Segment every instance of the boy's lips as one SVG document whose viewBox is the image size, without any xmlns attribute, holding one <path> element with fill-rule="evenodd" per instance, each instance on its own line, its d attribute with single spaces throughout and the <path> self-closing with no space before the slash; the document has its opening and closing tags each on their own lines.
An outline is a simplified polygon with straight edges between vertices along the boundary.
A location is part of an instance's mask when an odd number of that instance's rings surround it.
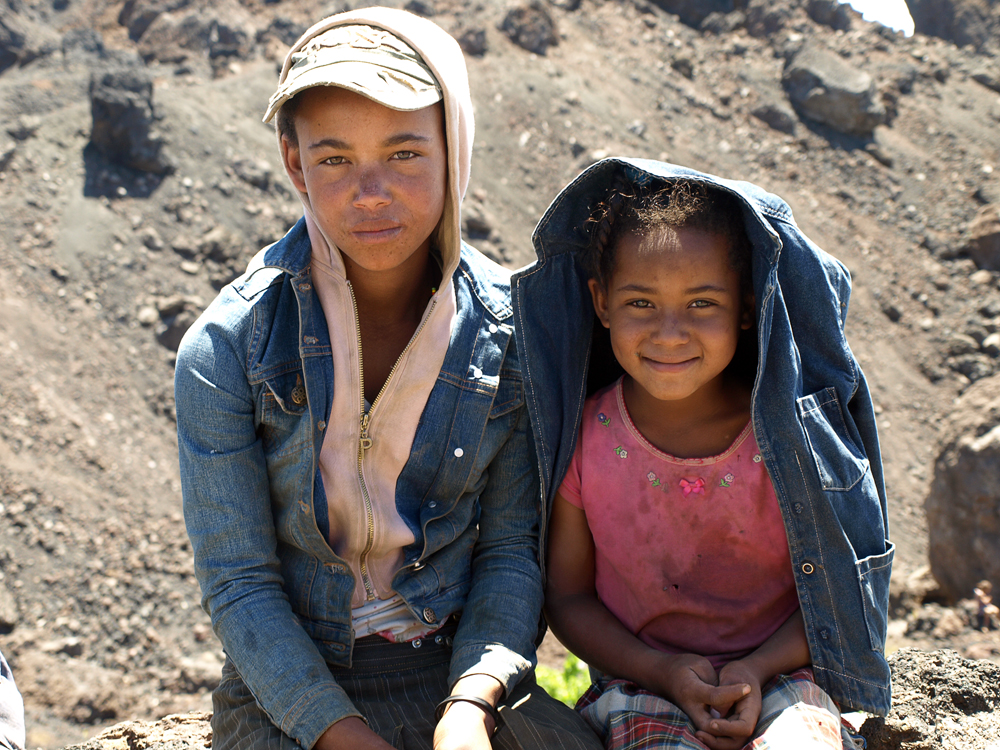
<svg viewBox="0 0 1000 750">
<path fill-rule="evenodd" d="M 402 225 L 397 222 L 389 220 L 379 220 L 377 221 L 366 221 L 354 226 L 351 230 L 351 235 L 362 241 L 381 241 L 392 238 L 401 232 L 403 228 Z"/>
</svg>

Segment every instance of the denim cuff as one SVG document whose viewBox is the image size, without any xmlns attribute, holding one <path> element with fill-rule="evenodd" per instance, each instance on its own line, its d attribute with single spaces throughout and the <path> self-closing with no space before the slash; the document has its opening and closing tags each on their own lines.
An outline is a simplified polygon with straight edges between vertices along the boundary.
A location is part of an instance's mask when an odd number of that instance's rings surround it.
<svg viewBox="0 0 1000 750">
<path fill-rule="evenodd" d="M 350 700 L 343 688 L 333 682 L 314 686 L 302 693 L 281 719 L 279 727 L 284 733 L 293 738 L 305 748 L 312 748 L 327 729 L 340 720 L 354 716 L 364 719 Z"/>
<path fill-rule="evenodd" d="M 534 663 L 513 650 L 498 644 L 466 644 L 453 652 L 448 685 L 453 686 L 460 679 L 469 675 L 482 674 L 488 675 L 499 681 L 504 688 L 505 695 L 510 695 L 514 688 L 523 677 L 531 671 Z"/>
</svg>

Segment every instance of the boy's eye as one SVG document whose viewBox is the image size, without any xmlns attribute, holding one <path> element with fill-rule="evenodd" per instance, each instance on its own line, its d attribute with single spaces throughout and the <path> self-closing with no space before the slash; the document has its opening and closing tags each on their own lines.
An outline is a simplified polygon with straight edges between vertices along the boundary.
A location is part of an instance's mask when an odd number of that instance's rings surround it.
<svg viewBox="0 0 1000 750">
<path fill-rule="evenodd" d="M 641 299 L 639 300 L 634 300 L 628 303 L 630 306 L 638 308 L 647 308 L 651 307 L 651 302 L 647 300 Z"/>
<path fill-rule="evenodd" d="M 323 160 L 323 164 L 336 165 L 340 165 L 345 163 L 346 159 L 342 156 L 332 156 Z"/>
<path fill-rule="evenodd" d="M 709 307 L 714 304 L 708 300 L 696 300 L 691 303 L 691 307 L 698 308 L 705 308 Z"/>
<path fill-rule="evenodd" d="M 397 160 L 409 160 L 414 158 L 418 155 L 412 151 L 405 150 L 397 152 L 392 157 Z"/>
</svg>

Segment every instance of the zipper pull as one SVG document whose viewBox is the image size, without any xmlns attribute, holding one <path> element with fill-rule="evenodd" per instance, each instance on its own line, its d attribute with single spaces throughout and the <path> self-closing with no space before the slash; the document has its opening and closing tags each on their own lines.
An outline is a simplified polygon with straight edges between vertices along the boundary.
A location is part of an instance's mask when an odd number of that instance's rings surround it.
<svg viewBox="0 0 1000 750">
<path fill-rule="evenodd" d="M 369 413 L 362 414 L 361 421 L 360 446 L 362 456 L 372 446 L 373 442 L 371 438 L 369 438 L 367 434 L 370 415 Z"/>
</svg>

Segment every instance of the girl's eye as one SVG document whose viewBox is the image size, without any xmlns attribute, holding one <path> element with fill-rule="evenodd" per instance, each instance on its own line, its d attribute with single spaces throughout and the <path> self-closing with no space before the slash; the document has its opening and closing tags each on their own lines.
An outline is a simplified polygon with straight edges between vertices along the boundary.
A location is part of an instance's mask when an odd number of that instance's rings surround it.
<svg viewBox="0 0 1000 750">
<path fill-rule="evenodd" d="M 696 300 L 691 303 L 691 307 L 698 308 L 705 308 L 709 307 L 713 305 L 713 303 L 707 300 Z"/>
<path fill-rule="evenodd" d="M 634 300 L 628 303 L 630 306 L 638 308 L 643 309 L 651 307 L 651 302 L 647 300 L 641 299 L 639 300 Z"/>
<path fill-rule="evenodd" d="M 397 152 L 392 157 L 397 160 L 409 160 L 414 158 L 418 155 L 412 151 L 404 151 L 406 150 Z"/>
</svg>

